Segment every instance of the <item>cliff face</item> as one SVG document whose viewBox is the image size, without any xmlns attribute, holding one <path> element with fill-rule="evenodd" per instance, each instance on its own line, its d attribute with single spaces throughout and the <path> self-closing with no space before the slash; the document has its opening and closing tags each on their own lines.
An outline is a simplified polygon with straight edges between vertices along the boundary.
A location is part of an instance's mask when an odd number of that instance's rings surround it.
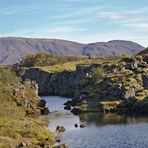
<svg viewBox="0 0 148 148">
<path fill-rule="evenodd" d="M 64 72 L 57 74 L 51 74 L 49 73 L 36 68 L 33 68 L 26 70 L 24 75 L 24 79 L 26 79 L 35 80 L 39 86 L 39 94 L 42 95 L 55 95 L 64 96 L 68 96 L 72 97 L 74 93 L 75 89 L 74 87 L 75 85 L 75 80 L 74 82 L 75 77 L 73 72 Z"/>
<path fill-rule="evenodd" d="M 79 92 L 79 82 L 87 76 L 91 72 L 96 69 L 99 65 L 95 64 L 93 65 L 78 65 L 76 69 L 76 71 L 72 72 L 68 71 L 64 71 L 59 73 L 51 73 L 44 71 L 41 70 L 37 68 L 31 68 L 25 71 L 24 76 L 23 74 L 23 79 L 28 79 L 36 81 L 39 86 L 39 94 L 42 95 L 55 95 L 73 97 L 77 97 L 80 95 Z"/>
</svg>

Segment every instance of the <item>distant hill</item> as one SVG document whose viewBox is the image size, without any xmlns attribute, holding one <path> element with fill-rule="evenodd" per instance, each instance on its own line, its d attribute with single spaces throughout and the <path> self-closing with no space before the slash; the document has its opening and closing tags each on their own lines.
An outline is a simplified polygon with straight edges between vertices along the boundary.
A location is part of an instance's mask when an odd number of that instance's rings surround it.
<svg viewBox="0 0 148 148">
<path fill-rule="evenodd" d="M 138 53 L 139 54 L 141 55 L 148 54 L 148 48 L 145 49 Z"/>
<path fill-rule="evenodd" d="M 144 49 L 145 48 L 136 43 L 129 41 L 116 40 L 107 42 L 101 42 L 86 44 L 79 43 L 70 41 L 55 39 L 44 39 L 30 38 L 10 37 L 3 37 L 1 38 L 0 39 L 0 64 L 13 64 L 18 62 L 28 54 L 32 53 L 45 52 L 46 52 L 58 55 L 64 55 L 83 56 L 81 55 L 88 56 L 107 56 L 111 55 L 112 56 L 124 54 L 129 54 L 129 55 L 138 53 Z"/>
</svg>

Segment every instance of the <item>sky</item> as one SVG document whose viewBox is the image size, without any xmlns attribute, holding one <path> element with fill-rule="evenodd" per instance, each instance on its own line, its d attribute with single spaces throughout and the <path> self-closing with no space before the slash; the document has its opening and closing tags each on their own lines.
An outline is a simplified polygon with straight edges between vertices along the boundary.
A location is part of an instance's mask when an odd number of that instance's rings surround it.
<svg viewBox="0 0 148 148">
<path fill-rule="evenodd" d="M 134 41 L 146 47 L 148 46 L 148 41 L 147 43 L 148 35 L 148 0 L 0 0 L 0 37 L 8 37 L 12 36 L 19 37 L 45 38 L 53 38 L 69 40 L 85 43 L 114 40 L 129 40 Z"/>
</svg>

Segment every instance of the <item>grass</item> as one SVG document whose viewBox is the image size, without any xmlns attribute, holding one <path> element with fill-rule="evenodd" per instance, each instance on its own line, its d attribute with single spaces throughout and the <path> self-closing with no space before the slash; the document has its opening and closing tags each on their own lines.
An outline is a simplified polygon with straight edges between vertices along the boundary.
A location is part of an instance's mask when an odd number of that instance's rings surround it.
<svg viewBox="0 0 148 148">
<path fill-rule="evenodd" d="M 105 101 L 99 102 L 103 105 L 109 105 L 107 106 L 114 105 L 118 105 L 124 102 L 123 100 L 118 100 L 114 101 Z"/>
<path fill-rule="evenodd" d="M 43 71 L 45 71 L 51 73 L 63 72 L 64 71 L 71 72 L 76 70 L 77 63 L 73 62 L 68 62 L 70 63 L 59 64 L 52 66 L 46 66 L 40 67 L 36 67 L 34 68 L 38 68 L 42 70 Z"/>
<path fill-rule="evenodd" d="M 46 129 L 48 122 L 44 120 L 39 119 L 38 116 L 34 116 L 30 117 L 26 114 L 26 110 L 23 106 L 19 105 L 19 106 L 16 104 L 22 101 L 26 98 L 30 98 L 28 100 L 34 103 L 35 107 L 36 106 L 39 98 L 38 97 L 35 93 L 35 89 L 32 88 L 30 84 L 25 84 L 25 95 L 24 99 L 21 95 L 21 92 L 18 85 L 19 79 L 15 75 L 10 69 L 1 68 L 0 71 L 0 144 L 1 142 L 0 147 L 16 147 L 17 144 L 23 141 L 26 141 L 27 143 L 31 143 L 32 147 L 41 143 L 47 143 L 53 146 L 54 140 L 53 134 L 50 131 Z M 18 96 L 14 96 L 13 91 L 14 93 L 14 89 L 16 89 L 20 92 Z"/>
<path fill-rule="evenodd" d="M 99 57 L 91 57 L 91 59 L 89 59 L 85 57 L 86 58 L 82 57 L 84 58 L 80 58 L 79 60 L 71 61 L 73 62 L 66 61 L 68 62 L 60 63 L 60 62 L 51 66 L 40 66 L 36 64 L 37 65 L 33 67 L 36 68 L 37 68 L 43 71 L 51 73 L 58 73 L 66 71 L 67 72 L 72 72 L 76 70 L 77 65 L 82 65 L 86 66 L 84 65 L 98 64 L 102 65 L 102 66 L 106 64 L 114 64 L 118 63 L 121 59 L 121 57 L 103 57 L 105 58 Z"/>
<path fill-rule="evenodd" d="M 103 101 L 99 103 L 102 105 L 103 109 L 103 111 L 112 111 L 116 110 L 119 105 L 125 102 L 122 100 L 117 100 L 113 101 Z"/>
</svg>

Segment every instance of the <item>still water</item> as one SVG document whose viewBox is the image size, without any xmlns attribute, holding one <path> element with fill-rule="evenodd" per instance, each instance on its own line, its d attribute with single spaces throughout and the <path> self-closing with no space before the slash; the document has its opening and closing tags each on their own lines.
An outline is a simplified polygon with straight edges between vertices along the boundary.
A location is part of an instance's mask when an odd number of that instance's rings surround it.
<svg viewBox="0 0 148 148">
<path fill-rule="evenodd" d="M 58 125 L 63 126 L 67 129 L 66 130 L 61 136 L 61 143 L 67 143 L 69 147 L 70 148 L 148 148 L 148 117 L 128 117 L 124 115 L 120 115 L 112 114 L 103 115 L 98 113 L 88 113 L 82 114 L 79 116 L 75 116 L 71 113 L 70 112 L 63 109 L 63 104 L 69 99 L 67 98 L 52 96 L 49 96 L 45 97 L 41 97 L 47 101 L 47 104 L 51 113 L 47 116 L 43 117 L 49 119 L 49 129 L 54 132 L 57 126 Z M 75 128 L 74 125 L 76 122 L 79 126 L 80 124 L 84 124 L 87 126 L 84 128 Z"/>
</svg>

